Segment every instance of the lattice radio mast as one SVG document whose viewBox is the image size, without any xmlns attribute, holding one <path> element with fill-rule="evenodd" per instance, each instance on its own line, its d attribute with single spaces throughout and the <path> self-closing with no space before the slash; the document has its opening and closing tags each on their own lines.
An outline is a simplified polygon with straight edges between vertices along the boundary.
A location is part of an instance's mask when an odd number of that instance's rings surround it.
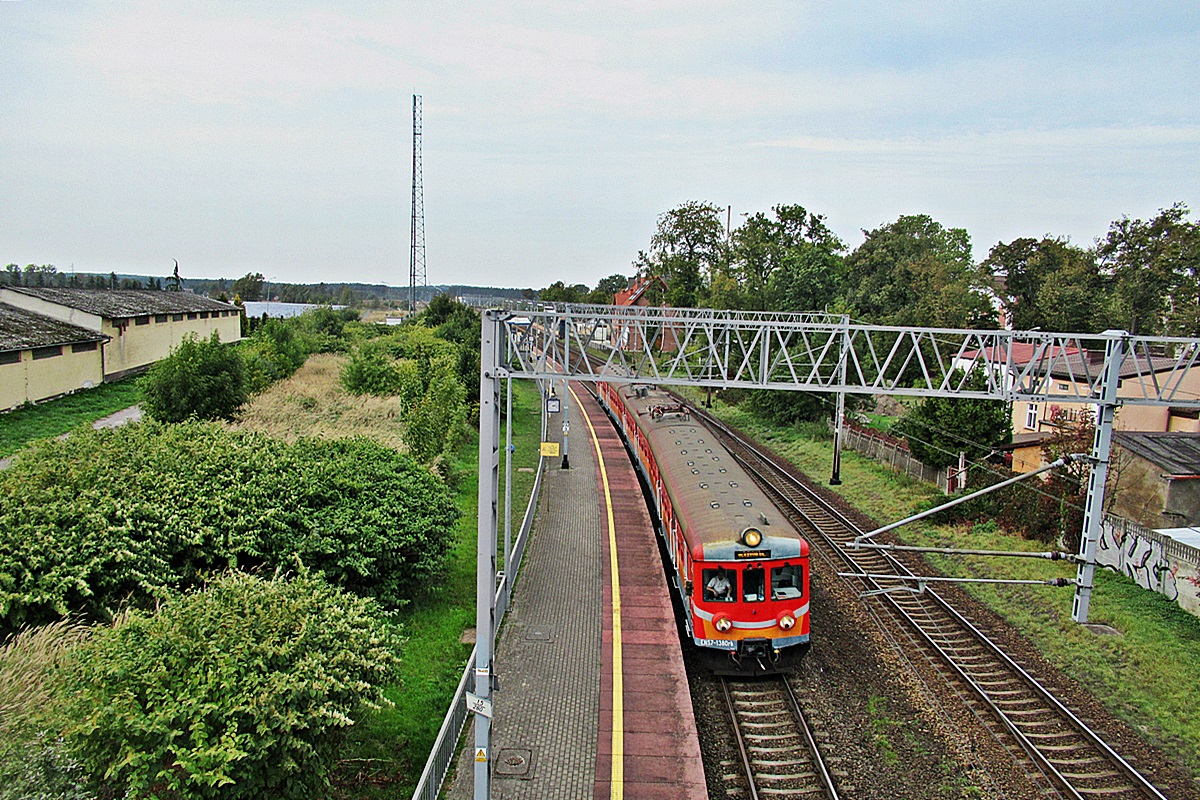
<svg viewBox="0 0 1200 800">
<path fill-rule="evenodd" d="M 409 279 L 409 307 L 411 311 L 416 311 L 417 293 L 417 285 L 427 286 L 423 196 L 422 159 L 422 107 L 420 95 L 413 95 L 413 146 L 411 244 Z"/>
</svg>

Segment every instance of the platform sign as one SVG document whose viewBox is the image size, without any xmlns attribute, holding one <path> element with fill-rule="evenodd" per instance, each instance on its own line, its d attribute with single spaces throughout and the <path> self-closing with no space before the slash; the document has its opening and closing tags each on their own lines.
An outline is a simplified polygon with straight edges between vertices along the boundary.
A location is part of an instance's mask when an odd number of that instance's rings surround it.
<svg viewBox="0 0 1200 800">
<path fill-rule="evenodd" d="M 547 397 L 546 406 L 547 413 L 553 414 L 561 412 L 561 399 L 557 397 Z"/>
<path fill-rule="evenodd" d="M 493 706 L 490 700 L 480 697 L 470 692 L 466 692 L 466 702 L 468 710 L 491 719 L 493 715 Z"/>
<path fill-rule="evenodd" d="M 540 449 L 540 455 L 544 457 L 558 457 L 560 454 L 560 444 L 557 442 L 541 442 Z"/>
</svg>

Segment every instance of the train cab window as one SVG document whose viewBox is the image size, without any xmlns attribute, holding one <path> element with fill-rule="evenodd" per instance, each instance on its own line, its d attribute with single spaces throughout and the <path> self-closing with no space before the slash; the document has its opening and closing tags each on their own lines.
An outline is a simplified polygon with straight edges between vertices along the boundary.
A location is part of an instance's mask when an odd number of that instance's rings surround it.
<svg viewBox="0 0 1200 800">
<path fill-rule="evenodd" d="M 704 588 L 703 599 L 712 602 L 732 602 L 736 599 L 737 591 L 736 571 L 719 567 L 714 569 L 702 569 L 702 579 Z"/>
<path fill-rule="evenodd" d="M 803 571 L 801 566 L 784 565 L 780 567 L 775 567 L 771 571 L 772 600 L 796 599 L 803 597 Z"/>
<path fill-rule="evenodd" d="M 743 588 L 743 600 L 746 602 L 757 602 L 765 600 L 765 569 L 761 568 L 747 568 L 742 572 Z"/>
</svg>

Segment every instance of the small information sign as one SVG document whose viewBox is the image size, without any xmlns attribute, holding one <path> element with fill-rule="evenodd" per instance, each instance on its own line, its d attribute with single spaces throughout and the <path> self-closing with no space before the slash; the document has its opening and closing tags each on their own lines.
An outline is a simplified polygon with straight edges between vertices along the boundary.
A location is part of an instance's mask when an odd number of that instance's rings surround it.
<svg viewBox="0 0 1200 800">
<path fill-rule="evenodd" d="M 561 412 L 561 400 L 557 397 L 549 397 L 546 401 L 547 413 L 553 414 Z"/>
<path fill-rule="evenodd" d="M 485 763 L 487 762 L 487 754 L 485 748 L 476 748 L 475 759 L 476 762 Z"/>
<path fill-rule="evenodd" d="M 468 709 L 474 713 L 484 716 L 491 719 L 493 715 L 493 706 L 491 701 L 467 691 L 466 696 L 466 701 Z"/>
<path fill-rule="evenodd" d="M 558 457 L 560 454 L 560 444 L 557 442 L 542 442 L 540 446 L 540 455 L 544 457 Z"/>
</svg>

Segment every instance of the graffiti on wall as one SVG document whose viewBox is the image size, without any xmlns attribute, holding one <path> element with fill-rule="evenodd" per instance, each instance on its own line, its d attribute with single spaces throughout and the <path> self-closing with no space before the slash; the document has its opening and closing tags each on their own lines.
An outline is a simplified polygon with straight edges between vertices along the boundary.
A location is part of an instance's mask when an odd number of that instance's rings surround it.
<svg viewBox="0 0 1200 800">
<path fill-rule="evenodd" d="M 1144 588 L 1160 593 L 1191 613 L 1200 615 L 1200 571 L 1195 564 L 1172 557 L 1161 539 L 1151 532 L 1122 520 L 1111 518 L 1105 520 L 1097 551 L 1097 564 L 1129 577 Z"/>
</svg>

